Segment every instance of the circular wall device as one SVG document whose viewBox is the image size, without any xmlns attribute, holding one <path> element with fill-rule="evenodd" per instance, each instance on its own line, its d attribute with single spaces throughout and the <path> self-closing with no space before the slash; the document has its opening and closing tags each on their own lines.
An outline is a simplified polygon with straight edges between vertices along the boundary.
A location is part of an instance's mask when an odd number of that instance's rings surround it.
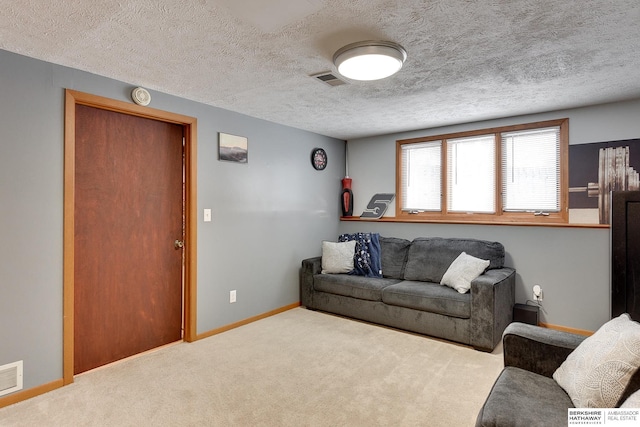
<svg viewBox="0 0 640 427">
<path fill-rule="evenodd" d="M 150 93 L 145 89 L 140 87 L 136 87 L 138 88 L 133 89 L 131 95 L 132 99 L 136 104 L 140 105 L 145 106 L 149 105 L 151 98 Z"/>
</svg>

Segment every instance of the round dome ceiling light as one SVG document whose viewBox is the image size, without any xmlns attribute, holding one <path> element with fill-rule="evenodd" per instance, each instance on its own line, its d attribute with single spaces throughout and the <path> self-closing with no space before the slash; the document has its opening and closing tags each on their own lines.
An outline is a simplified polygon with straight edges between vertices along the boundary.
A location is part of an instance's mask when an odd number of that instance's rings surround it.
<svg viewBox="0 0 640 427">
<path fill-rule="evenodd" d="M 350 44 L 340 49 L 334 54 L 333 61 L 339 73 L 343 76 L 352 80 L 369 81 L 381 79 L 391 76 L 401 69 L 407 56 L 407 52 L 403 47 L 396 43 L 385 41 L 363 41 Z"/>
</svg>

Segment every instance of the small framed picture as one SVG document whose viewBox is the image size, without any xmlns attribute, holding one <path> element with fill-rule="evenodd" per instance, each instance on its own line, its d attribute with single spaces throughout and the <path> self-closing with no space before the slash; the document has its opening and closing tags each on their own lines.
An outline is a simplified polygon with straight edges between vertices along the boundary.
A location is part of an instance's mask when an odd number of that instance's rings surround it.
<svg viewBox="0 0 640 427">
<path fill-rule="evenodd" d="M 219 132 L 219 160 L 240 163 L 248 163 L 248 138 Z"/>
</svg>

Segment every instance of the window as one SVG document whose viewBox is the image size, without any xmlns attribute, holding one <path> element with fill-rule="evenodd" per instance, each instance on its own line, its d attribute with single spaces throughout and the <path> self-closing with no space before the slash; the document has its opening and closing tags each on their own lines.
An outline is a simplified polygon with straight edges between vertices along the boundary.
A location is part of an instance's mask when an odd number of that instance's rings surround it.
<svg viewBox="0 0 640 427">
<path fill-rule="evenodd" d="M 530 210 L 537 211 L 558 212 L 560 208 L 560 155 L 559 126 L 529 131 L 502 133 L 503 161 L 503 183 L 504 211 L 525 211 Z"/>
<path fill-rule="evenodd" d="M 483 222 L 541 222 L 567 223 L 567 184 L 568 119 L 559 120 L 415 139 L 397 141 L 397 161 L 398 167 L 396 217 L 408 219 Z"/>
<path fill-rule="evenodd" d="M 442 141 L 435 141 L 435 142 L 411 144 L 403 145 L 402 164 L 401 168 L 402 172 L 402 180 L 404 184 L 402 195 L 405 210 L 416 210 L 441 211 L 441 151 Z"/>
<path fill-rule="evenodd" d="M 493 135 L 482 135 L 482 136 L 451 139 L 447 141 L 447 185 L 446 190 L 448 197 L 447 209 L 451 212 L 472 212 L 495 213 L 495 139 Z"/>
</svg>

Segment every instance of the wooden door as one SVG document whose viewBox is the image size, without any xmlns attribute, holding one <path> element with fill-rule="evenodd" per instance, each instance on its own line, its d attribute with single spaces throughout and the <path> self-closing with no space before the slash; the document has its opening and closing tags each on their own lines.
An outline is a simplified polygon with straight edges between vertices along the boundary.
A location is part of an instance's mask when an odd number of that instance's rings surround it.
<svg viewBox="0 0 640 427">
<path fill-rule="evenodd" d="M 182 331 L 182 282 L 183 249 L 173 247 L 176 240 L 183 241 L 183 127 L 178 125 L 77 104 L 75 115 L 75 171 L 74 342 L 74 370 L 75 374 L 181 339 Z"/>
<path fill-rule="evenodd" d="M 623 313 L 629 313 L 634 320 L 640 321 L 640 191 L 613 191 L 612 196 L 611 228 L 612 250 L 612 316 L 616 317 Z"/>
</svg>

